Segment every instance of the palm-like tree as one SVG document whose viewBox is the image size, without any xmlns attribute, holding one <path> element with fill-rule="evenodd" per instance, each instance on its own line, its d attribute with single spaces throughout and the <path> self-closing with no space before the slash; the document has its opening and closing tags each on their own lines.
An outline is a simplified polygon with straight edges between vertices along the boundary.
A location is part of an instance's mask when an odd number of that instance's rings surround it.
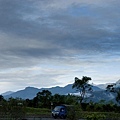
<svg viewBox="0 0 120 120">
<path fill-rule="evenodd" d="M 86 92 L 91 91 L 92 91 L 92 87 L 88 82 L 92 79 L 90 77 L 84 76 L 83 75 L 82 79 L 80 79 L 76 77 L 75 76 L 75 81 L 72 87 L 72 88 L 76 88 L 76 90 L 80 93 L 80 97 L 79 98 L 81 104 L 84 99 Z"/>
</svg>

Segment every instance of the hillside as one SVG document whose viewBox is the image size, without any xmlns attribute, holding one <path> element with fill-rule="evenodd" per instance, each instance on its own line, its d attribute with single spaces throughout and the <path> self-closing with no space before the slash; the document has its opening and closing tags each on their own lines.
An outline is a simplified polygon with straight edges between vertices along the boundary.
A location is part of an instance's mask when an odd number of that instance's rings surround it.
<svg viewBox="0 0 120 120">
<path fill-rule="evenodd" d="M 76 90 L 74 89 L 72 89 L 72 84 L 69 84 L 64 87 L 59 87 L 59 86 L 48 88 L 42 88 L 40 89 L 32 87 L 26 87 L 25 89 L 17 91 L 17 92 L 12 93 L 8 95 L 1 94 L 7 99 L 11 97 L 16 98 L 16 97 L 24 99 L 28 99 L 26 98 L 31 99 L 33 99 L 36 95 L 37 93 L 42 91 L 43 90 L 48 90 L 54 95 L 55 94 L 66 95 L 70 93 L 76 93 Z M 100 91 L 103 90 L 95 86 L 93 86 L 93 91 Z"/>
<path fill-rule="evenodd" d="M 2 94 L 4 97 L 5 98 L 7 99 L 11 97 L 16 98 L 29 99 L 33 99 L 36 95 L 37 93 L 42 91 L 43 90 L 49 90 L 53 95 L 55 94 L 66 95 L 68 94 L 79 95 L 75 89 L 72 89 L 72 85 L 74 84 L 69 84 L 63 87 L 58 86 L 49 88 L 40 88 L 40 89 L 33 87 L 26 87 L 25 89 L 17 91 L 18 92 L 7 92 Z M 87 102 L 94 101 L 92 102 L 97 102 L 101 101 L 101 100 L 106 102 L 113 101 L 115 104 L 116 102 L 115 97 L 116 99 L 116 94 L 105 90 L 106 89 L 103 87 L 109 85 L 107 84 L 101 84 L 99 85 L 95 85 L 92 87 L 93 91 L 92 93 L 88 93 L 86 94 L 87 98 L 85 101 Z M 116 88 L 118 87 L 119 89 L 120 85 L 120 80 L 115 83 L 110 83 L 113 84 L 114 84 Z M 102 89 L 97 86 L 101 86 L 103 88 L 104 88 L 105 89 Z"/>
</svg>

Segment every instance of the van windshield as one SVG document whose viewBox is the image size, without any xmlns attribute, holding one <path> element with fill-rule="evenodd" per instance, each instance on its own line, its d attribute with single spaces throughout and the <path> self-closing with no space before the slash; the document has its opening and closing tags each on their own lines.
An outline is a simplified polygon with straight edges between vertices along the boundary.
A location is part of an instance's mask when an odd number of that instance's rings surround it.
<svg viewBox="0 0 120 120">
<path fill-rule="evenodd" d="M 56 106 L 54 109 L 54 111 L 61 111 L 59 110 L 63 107 L 59 106 Z"/>
</svg>

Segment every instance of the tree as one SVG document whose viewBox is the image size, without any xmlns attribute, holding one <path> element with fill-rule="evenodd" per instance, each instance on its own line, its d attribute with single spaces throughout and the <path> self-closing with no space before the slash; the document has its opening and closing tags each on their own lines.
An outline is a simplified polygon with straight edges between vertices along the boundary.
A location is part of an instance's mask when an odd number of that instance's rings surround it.
<svg viewBox="0 0 120 120">
<path fill-rule="evenodd" d="M 115 84 L 110 84 L 112 85 L 107 85 L 106 90 L 111 92 L 115 92 L 115 89 L 114 88 Z"/>
<path fill-rule="evenodd" d="M 64 104 L 65 102 L 65 95 L 63 95 L 55 94 L 52 98 L 52 103 L 53 101 L 54 105 Z"/>
<path fill-rule="evenodd" d="M 120 88 L 118 88 L 117 93 L 116 100 L 120 105 Z"/>
<path fill-rule="evenodd" d="M 81 104 L 85 97 L 86 92 L 91 91 L 92 91 L 92 86 L 89 84 L 87 83 L 92 79 L 89 77 L 85 76 L 84 75 L 82 79 L 80 79 L 76 77 L 75 76 L 75 81 L 72 87 L 72 88 L 76 88 L 77 92 L 78 90 L 80 94 L 79 101 L 80 99 L 80 104 Z"/>
<path fill-rule="evenodd" d="M 43 90 L 42 92 L 38 92 L 36 98 L 37 101 L 39 106 L 42 107 L 50 107 L 51 103 L 52 93 L 51 92 L 47 90 Z"/>
<path fill-rule="evenodd" d="M 0 96 L 0 101 L 3 101 L 4 99 L 4 98 L 1 94 Z"/>
<path fill-rule="evenodd" d="M 111 92 L 116 93 L 116 100 L 120 105 L 120 87 L 117 87 L 116 84 L 111 84 L 107 86 L 106 89 L 107 91 Z"/>
</svg>

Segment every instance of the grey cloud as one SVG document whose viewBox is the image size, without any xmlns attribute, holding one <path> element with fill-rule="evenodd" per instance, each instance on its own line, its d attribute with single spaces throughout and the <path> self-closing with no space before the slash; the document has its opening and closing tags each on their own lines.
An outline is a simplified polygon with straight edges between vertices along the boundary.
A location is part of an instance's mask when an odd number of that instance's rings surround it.
<svg viewBox="0 0 120 120">
<path fill-rule="evenodd" d="M 59 54 L 60 56 L 60 52 L 61 54 L 62 56 L 62 53 L 59 51 L 61 50 L 55 49 L 51 48 L 53 49 L 45 48 L 44 49 L 38 48 L 29 48 L 31 49 L 27 48 L 29 49 L 20 49 L 16 50 L 18 49 L 14 50 L 14 49 L 10 51 L 16 55 L 20 56 L 31 57 L 35 57 L 40 58 L 40 57 L 45 58 L 49 57 L 48 58 L 53 56 L 57 56 Z"/>
<path fill-rule="evenodd" d="M 115 61 L 119 64 L 120 44 L 120 32 L 120 24 L 119 20 L 120 18 L 119 14 L 120 8 L 119 0 L 115 0 L 113 4 L 113 0 L 109 0 L 109 2 L 106 0 L 86 0 L 82 1 L 78 0 L 74 1 L 74 0 L 65 1 L 63 0 L 59 1 L 53 0 L 0 0 L 0 59 L 0 70 L 5 72 L 5 74 L 0 73 L 1 79 L 6 79 L 8 82 L 10 78 L 17 82 L 23 79 L 27 80 L 30 79 L 29 82 L 34 85 L 34 78 L 37 84 L 37 78 L 41 77 L 40 81 L 42 81 L 45 77 L 50 79 L 50 81 L 60 79 L 58 76 L 67 76 L 67 74 L 62 74 L 59 72 L 54 75 L 50 75 L 42 74 L 37 75 L 26 78 L 26 71 L 22 71 L 23 77 L 22 79 L 21 74 L 11 74 L 8 71 L 8 77 L 6 76 L 7 74 L 6 70 L 12 68 L 17 68 L 28 67 L 38 65 L 43 65 L 47 64 L 47 68 L 49 65 L 56 66 L 61 66 L 67 69 L 68 68 L 77 71 L 77 74 L 80 74 L 79 71 L 82 71 L 82 75 L 85 72 L 84 69 L 88 70 L 87 67 L 91 68 L 92 66 L 97 65 L 101 66 L 107 63 L 111 63 Z M 73 70 L 71 73 L 76 74 Z M 92 71 L 95 71 L 94 67 Z M 55 73 L 55 71 L 52 72 Z"/>
<path fill-rule="evenodd" d="M 42 86 L 43 87 L 47 87 L 56 85 L 60 83 L 56 78 L 59 76 L 64 75 L 63 69 L 58 71 L 53 68 L 49 68 L 49 66 L 46 68 L 44 64 L 42 67 L 35 66 L 29 67 L 31 66 L 27 67 L 16 68 L 12 68 L 5 70 L 1 70 L 0 73 L 0 82 L 3 82 L 4 80 L 4 83 L 11 83 L 13 87 L 14 86 L 17 86 L 19 83 L 19 88 L 24 88 L 24 86 L 34 86 L 38 87 Z M 11 89 L 17 89 L 15 88 L 17 87 L 13 88 Z"/>
<path fill-rule="evenodd" d="M 79 3 L 74 4 L 70 4 L 70 5 L 62 8 L 62 7 L 58 9 L 54 7 L 52 8 L 50 3 L 54 2 L 52 1 L 33 1 L 25 0 L 27 1 L 21 0 L 23 1 L 17 0 L 12 1 L 6 0 L 7 1 L 1 0 L 0 9 L 1 7 L 0 18 L 1 16 L 0 22 L 0 26 L 1 31 L 12 38 L 7 38 L 7 43 L 4 45 L 9 48 L 1 50 L 8 55 L 22 57 L 26 56 L 36 57 L 47 58 L 55 56 L 60 56 L 79 54 L 94 54 L 98 53 L 107 52 L 111 49 L 111 51 L 119 50 L 119 40 L 118 32 L 112 32 L 111 29 L 106 29 L 110 27 L 112 23 L 106 24 L 106 20 L 113 18 L 113 21 L 116 20 L 113 16 L 116 13 L 112 12 L 109 17 L 105 17 L 106 13 L 107 15 L 106 9 L 112 11 L 109 6 L 101 8 L 101 6 L 96 8 L 95 5 L 88 7 L 88 3 L 85 7 L 86 11 L 84 12 L 83 6 Z M 73 9 L 79 10 L 77 11 L 78 16 L 74 16 L 74 11 Z M 73 12 L 69 12 L 70 8 Z M 43 48 L 40 47 L 44 43 Z M 117 26 L 116 28 L 118 31 L 119 29 Z M 33 45 L 35 47 L 29 47 Z M 5 43 L 4 39 L 2 42 Z M 104 22 L 104 17 L 106 19 Z M 90 12 L 90 15 L 87 14 Z M 118 7 L 115 9 L 119 9 Z M 52 48 L 48 47 L 52 46 Z M 56 4 L 58 3 L 54 1 L 55 2 Z M 13 37 L 10 36 L 17 36 Z M 50 9 L 50 11 L 47 10 Z M 118 38 L 115 37 L 118 36 Z"/>
<path fill-rule="evenodd" d="M 79 16 L 74 18 L 71 16 L 75 13 L 69 14 L 68 13 L 67 7 L 66 9 L 58 9 L 57 11 L 51 10 L 50 12 L 36 8 L 35 9 L 35 5 L 33 1 L 20 1 L 18 0 L 13 2 L 7 1 L 8 3 L 1 1 L 4 3 L 1 7 L 4 9 L 2 11 L 4 14 L 3 18 L 1 14 L 1 21 L 1 28 L 3 31 L 12 32 L 12 34 L 18 35 L 18 37 L 25 38 L 23 37 L 37 39 L 37 41 L 39 41 L 54 42 L 52 43 L 57 45 L 55 46 L 60 46 L 65 49 L 85 49 L 83 48 L 88 49 L 95 48 L 96 51 L 100 49 L 97 48 L 101 48 L 101 40 L 106 42 L 107 37 L 112 37 L 115 33 L 111 35 L 111 33 L 109 30 L 101 29 L 96 28 L 98 27 L 102 24 L 99 19 L 102 19 L 102 13 L 100 18 L 98 19 L 94 16 L 90 16 L 84 17 Z M 31 20 L 32 19 L 25 18 L 25 16 L 29 16 L 32 11 L 31 15 L 34 16 L 35 10 L 37 13 L 37 19 Z M 47 1 L 43 2 L 42 0 L 39 5 L 48 5 Z M 81 9 L 81 6 L 77 7 L 77 9 Z M 93 8 L 89 8 L 90 9 L 94 9 L 91 11 L 97 10 Z M 41 19 L 38 19 L 41 15 L 42 19 L 42 22 Z M 20 43 L 22 44 L 25 42 L 23 41 Z M 99 10 L 98 13 L 101 11 L 103 10 Z M 12 6 L 16 6 L 17 7 L 12 7 Z M 100 41 L 98 42 L 95 41 Z"/>
</svg>

